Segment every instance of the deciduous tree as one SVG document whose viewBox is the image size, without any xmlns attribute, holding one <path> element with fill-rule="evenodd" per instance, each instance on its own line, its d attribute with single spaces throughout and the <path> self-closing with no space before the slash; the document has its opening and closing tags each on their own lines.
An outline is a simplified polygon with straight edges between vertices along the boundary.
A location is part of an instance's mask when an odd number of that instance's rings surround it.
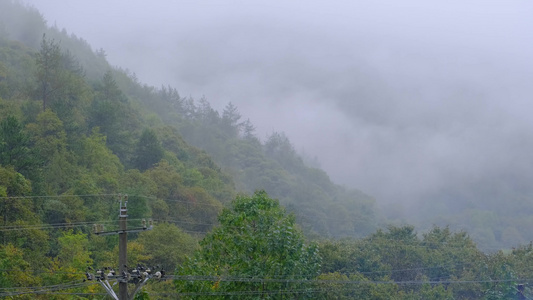
<svg viewBox="0 0 533 300">
<path fill-rule="evenodd" d="M 219 218 L 220 226 L 216 228 L 200 242 L 201 249 L 179 269 L 178 273 L 182 275 L 201 276 L 210 276 L 204 281 L 177 280 L 176 284 L 179 292 L 195 292 L 222 293 L 229 299 L 237 298 L 240 292 L 248 292 L 248 299 L 259 298 L 266 295 L 271 299 L 286 298 L 306 298 L 306 290 L 312 287 L 307 281 L 318 275 L 320 263 L 317 247 L 313 245 L 306 245 L 301 232 L 295 228 L 294 217 L 286 213 L 276 200 L 270 199 L 263 190 L 250 197 L 244 196 L 239 196 L 232 202 L 231 209 L 224 209 Z M 295 290 L 299 290 L 298 294 L 290 294 Z M 233 296 L 227 292 L 237 292 Z"/>
</svg>

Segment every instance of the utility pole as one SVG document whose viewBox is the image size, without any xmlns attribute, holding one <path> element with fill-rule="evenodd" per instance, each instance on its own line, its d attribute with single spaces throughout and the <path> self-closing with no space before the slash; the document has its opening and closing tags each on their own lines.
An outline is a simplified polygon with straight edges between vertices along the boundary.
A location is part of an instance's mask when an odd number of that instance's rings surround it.
<svg viewBox="0 0 533 300">
<path fill-rule="evenodd" d="M 117 274 L 111 269 L 108 274 L 107 268 L 104 270 L 98 270 L 95 275 L 86 272 L 87 280 L 96 279 L 113 299 L 118 300 L 132 300 L 143 285 L 151 278 L 162 278 L 165 274 L 164 270 L 157 271 L 153 268 L 147 268 L 140 266 L 131 270 L 131 274 L 127 267 L 127 232 L 140 232 L 153 229 L 151 220 L 149 228 L 146 225 L 146 221 L 143 219 L 141 228 L 137 228 L 127 229 L 127 207 L 128 197 L 126 194 L 123 199 L 119 193 L 120 210 L 119 208 L 119 230 L 104 232 L 102 225 L 94 225 L 96 235 L 119 235 L 119 273 Z M 116 279 L 119 285 L 119 292 L 117 296 L 108 280 L 109 279 Z M 128 294 L 128 283 L 135 284 L 135 289 L 131 294 Z"/>
<path fill-rule="evenodd" d="M 127 205 L 127 201 L 128 197 L 126 194 L 122 203 L 122 197 L 120 196 L 119 227 L 120 230 L 119 235 L 119 274 L 124 274 L 128 271 L 126 265 L 127 267 Z M 119 281 L 119 300 L 128 300 L 128 286 L 127 278 L 126 278 Z"/>
</svg>

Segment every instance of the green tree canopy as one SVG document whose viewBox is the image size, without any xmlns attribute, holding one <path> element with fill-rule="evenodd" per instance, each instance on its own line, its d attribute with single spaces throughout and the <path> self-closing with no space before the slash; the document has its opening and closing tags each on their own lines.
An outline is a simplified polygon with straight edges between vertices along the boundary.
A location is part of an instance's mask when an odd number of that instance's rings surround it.
<svg viewBox="0 0 533 300">
<path fill-rule="evenodd" d="M 231 299 L 240 292 L 248 292 L 251 298 L 268 295 L 272 298 L 280 298 L 290 290 L 304 291 L 311 286 L 302 283 L 317 276 L 320 268 L 320 257 L 316 246 L 305 244 L 301 231 L 295 228 L 294 217 L 287 214 L 277 201 L 272 199 L 262 190 L 250 197 L 244 196 L 237 197 L 231 204 L 231 209 L 224 209 L 219 218 L 220 226 L 216 228 L 203 239 L 200 243 L 201 248 L 178 271 L 179 275 L 208 276 L 208 280 L 202 281 L 194 279 L 190 281 L 181 280 L 175 281 L 179 292 L 196 292 L 219 293 Z M 306 293 L 300 293 L 297 298 L 302 298 Z"/>
<path fill-rule="evenodd" d="M 23 125 L 19 122 L 17 118 L 13 116 L 8 116 L 0 122 L 0 165 L 7 166 L 13 166 L 17 172 L 27 171 L 33 164 L 33 163 L 29 147 L 29 137 L 25 134 Z"/>
<path fill-rule="evenodd" d="M 150 255 L 151 259 L 147 263 L 151 265 L 160 265 L 169 270 L 174 269 L 185 260 L 186 256 L 192 254 L 197 246 L 197 241 L 191 236 L 184 232 L 175 225 L 167 223 L 162 223 L 155 226 L 153 230 L 142 232 L 139 236 L 138 242 L 143 245 L 146 252 L 145 255 Z M 166 241 L 163 243 L 160 241 Z"/>
<path fill-rule="evenodd" d="M 145 129 L 142 134 L 137 144 L 134 160 L 134 166 L 140 170 L 145 170 L 150 168 L 162 159 L 164 154 L 164 150 L 156 134 L 153 130 L 149 129 Z"/>
</svg>

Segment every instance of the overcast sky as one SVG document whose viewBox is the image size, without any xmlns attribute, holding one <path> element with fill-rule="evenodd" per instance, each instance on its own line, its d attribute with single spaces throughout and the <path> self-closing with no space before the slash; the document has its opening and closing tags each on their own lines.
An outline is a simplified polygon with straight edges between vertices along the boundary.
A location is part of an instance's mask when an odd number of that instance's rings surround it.
<svg viewBox="0 0 533 300">
<path fill-rule="evenodd" d="M 316 157 L 335 182 L 359 189 L 376 197 L 379 203 L 413 200 L 444 199 L 450 194 L 478 197 L 484 196 L 476 187 L 489 185 L 503 195 L 509 186 L 532 190 L 526 186 L 533 181 L 533 118 L 533 0 L 482 1 L 374 1 L 256 1 L 86 0 L 27 0 L 41 11 L 48 22 L 84 38 L 96 49 L 104 48 L 111 64 L 135 71 L 140 80 L 155 86 L 168 85 L 176 87 L 182 96 L 205 97 L 219 110 L 230 101 L 237 105 L 242 115 L 256 125 L 259 137 L 263 138 L 273 131 L 285 131 L 298 150 Z"/>
</svg>

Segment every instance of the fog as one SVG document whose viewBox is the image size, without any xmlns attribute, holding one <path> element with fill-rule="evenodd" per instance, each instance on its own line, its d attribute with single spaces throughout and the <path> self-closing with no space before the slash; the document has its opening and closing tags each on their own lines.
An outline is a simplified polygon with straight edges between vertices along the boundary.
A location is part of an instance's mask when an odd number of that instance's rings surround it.
<svg viewBox="0 0 533 300">
<path fill-rule="evenodd" d="M 104 48 L 111 64 L 132 70 L 141 81 L 155 86 L 168 85 L 176 87 L 182 96 L 204 97 L 220 110 L 230 101 L 237 106 L 242 115 L 256 125 L 259 137 L 263 139 L 274 131 L 284 131 L 297 149 L 317 159 L 335 182 L 363 191 L 374 196 L 380 204 L 399 203 L 437 202 L 453 198 L 459 201 L 489 196 L 503 203 L 510 191 L 531 195 L 533 174 L 533 122 L 531 117 L 533 85 L 533 3 L 529 1 L 376 1 L 166 1 L 98 0 L 87 1 L 27 0 L 41 11 L 48 22 L 84 38 L 96 49 Z"/>
</svg>

